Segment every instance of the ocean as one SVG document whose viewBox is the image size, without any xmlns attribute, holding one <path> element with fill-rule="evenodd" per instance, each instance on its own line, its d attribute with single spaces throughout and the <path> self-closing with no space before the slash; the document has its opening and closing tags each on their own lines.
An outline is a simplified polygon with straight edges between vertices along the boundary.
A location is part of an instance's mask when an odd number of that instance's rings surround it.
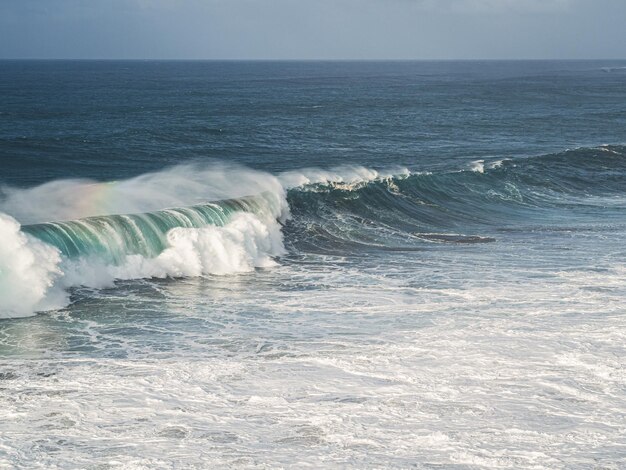
<svg viewBox="0 0 626 470">
<path fill-rule="evenodd" d="M 626 448 L 626 61 L 245 62 L 183 61 L 0 61 L 0 468 L 178 469 L 183 468 L 574 468 L 624 469 Z"/>
</svg>

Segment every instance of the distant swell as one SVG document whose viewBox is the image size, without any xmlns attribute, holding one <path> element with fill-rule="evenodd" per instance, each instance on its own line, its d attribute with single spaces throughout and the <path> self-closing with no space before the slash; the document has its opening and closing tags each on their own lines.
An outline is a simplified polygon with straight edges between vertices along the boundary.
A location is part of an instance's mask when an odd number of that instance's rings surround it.
<svg viewBox="0 0 626 470">
<path fill-rule="evenodd" d="M 288 251 L 336 253 L 344 256 L 369 250 L 413 250 L 434 245 L 470 245 L 498 242 L 491 234 L 522 222 L 567 219 L 579 211 L 593 212 L 595 208 L 626 208 L 626 146 L 601 146 L 524 159 L 474 161 L 465 168 L 433 173 L 395 169 L 385 172 L 359 167 L 343 167 L 332 170 L 310 169 L 286 172 L 276 176 L 239 167 L 218 166 L 183 166 L 119 182 L 59 181 L 29 189 L 3 188 L 0 208 L 8 214 L 0 214 L 0 318 L 32 315 L 38 311 L 60 308 L 69 302 L 69 289 L 76 286 L 105 287 L 121 279 L 177 277 L 238 273 L 274 265 L 277 258 Z M 51 213 L 64 221 L 44 221 Z M 22 225 L 17 220 L 34 222 Z"/>
<path fill-rule="evenodd" d="M 300 249 L 326 252 L 361 251 L 364 246 L 382 249 L 413 248 L 423 242 L 445 242 L 480 239 L 482 231 L 534 221 L 557 220 L 585 211 L 593 213 L 594 208 L 623 208 L 626 204 L 626 146 L 603 146 L 596 148 L 583 148 L 544 156 L 503 160 L 481 160 L 473 162 L 464 169 L 433 172 L 400 172 L 395 175 L 373 175 L 365 179 L 338 179 L 309 183 L 288 191 L 288 201 L 293 218 L 287 228 L 289 241 Z"/>
</svg>

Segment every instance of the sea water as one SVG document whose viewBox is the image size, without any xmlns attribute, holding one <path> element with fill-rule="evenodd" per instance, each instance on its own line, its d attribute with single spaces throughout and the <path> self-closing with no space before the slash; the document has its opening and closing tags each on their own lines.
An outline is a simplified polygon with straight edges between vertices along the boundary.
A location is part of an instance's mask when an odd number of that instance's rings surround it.
<svg viewBox="0 0 626 470">
<path fill-rule="evenodd" d="M 622 468 L 626 458 L 626 81 L 625 62 L 220 62 L 2 61 L 0 73 L 0 468 L 209 468 L 238 467 L 463 468 Z"/>
</svg>

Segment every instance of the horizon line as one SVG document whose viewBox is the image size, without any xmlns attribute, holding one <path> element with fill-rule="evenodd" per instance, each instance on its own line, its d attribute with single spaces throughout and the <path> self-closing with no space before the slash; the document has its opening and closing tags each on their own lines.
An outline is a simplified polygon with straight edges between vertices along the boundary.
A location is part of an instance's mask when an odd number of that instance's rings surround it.
<svg viewBox="0 0 626 470">
<path fill-rule="evenodd" d="M 0 57 L 0 61 L 145 61 L 212 62 L 506 62 L 547 62 L 551 61 L 555 62 L 598 61 L 626 61 L 626 58 L 506 58 L 123 58 L 107 57 L 103 58 L 59 57 L 52 58 L 40 57 Z"/>
</svg>

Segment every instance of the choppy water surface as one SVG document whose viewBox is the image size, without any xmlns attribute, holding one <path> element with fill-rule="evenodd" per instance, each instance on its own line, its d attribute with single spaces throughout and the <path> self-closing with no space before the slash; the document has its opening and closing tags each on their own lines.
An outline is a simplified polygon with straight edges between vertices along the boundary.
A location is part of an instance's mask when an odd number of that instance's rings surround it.
<svg viewBox="0 0 626 470">
<path fill-rule="evenodd" d="M 626 204 L 626 74 L 604 70 L 620 63 L 219 63 L 1 62 L 0 67 L 0 179 L 0 467 L 15 468 L 399 467 L 403 468 L 621 468 L 626 457 Z"/>
</svg>

